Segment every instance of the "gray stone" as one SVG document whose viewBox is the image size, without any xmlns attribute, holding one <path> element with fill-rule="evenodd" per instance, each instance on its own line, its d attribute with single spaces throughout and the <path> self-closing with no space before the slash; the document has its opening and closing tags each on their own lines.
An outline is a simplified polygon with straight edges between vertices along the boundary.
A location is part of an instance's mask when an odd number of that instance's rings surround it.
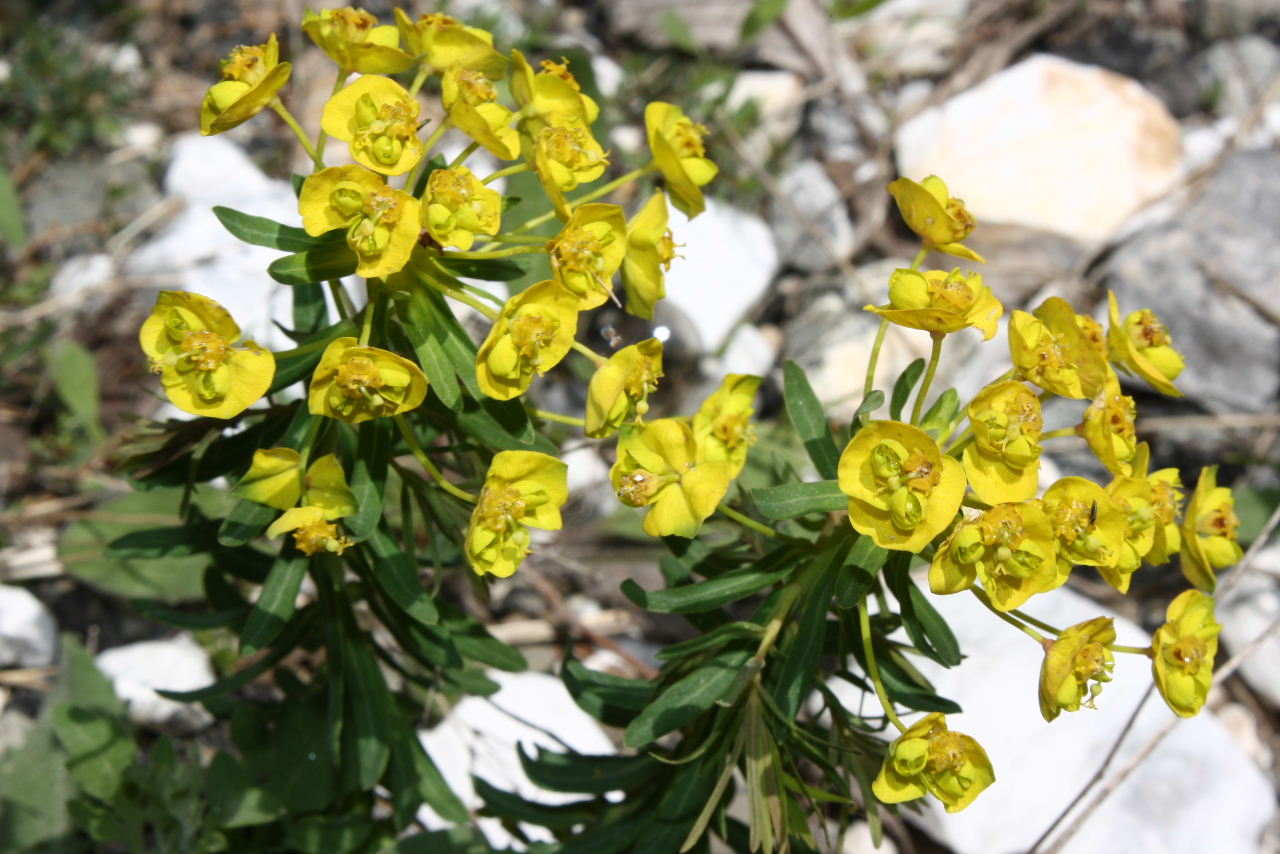
<svg viewBox="0 0 1280 854">
<path fill-rule="evenodd" d="M 832 268 L 848 258 L 853 249 L 856 237 L 845 200 L 821 164 L 814 160 L 805 160 L 790 169 L 779 180 L 780 197 L 771 202 L 769 219 L 783 264 L 810 273 Z"/>
<path fill-rule="evenodd" d="M 160 696 L 155 689 L 183 691 L 204 688 L 216 680 L 208 654 L 190 635 L 184 633 L 169 639 L 138 642 L 108 649 L 98 655 L 96 661 L 98 668 L 112 681 L 116 695 L 128 704 L 130 717 L 135 724 L 189 733 L 203 729 L 213 722 L 212 716 L 199 704 L 183 703 Z"/>
<path fill-rule="evenodd" d="M 1280 618 L 1280 585 L 1274 573 L 1280 573 L 1280 545 L 1258 551 L 1253 560 L 1253 567 L 1226 593 L 1218 597 L 1215 615 L 1224 628 L 1219 639 L 1229 655 L 1244 649 Z M 1273 633 L 1241 666 L 1239 673 L 1252 689 L 1275 708 L 1280 708 L 1280 633 Z"/>
<path fill-rule="evenodd" d="M 1201 12 L 1201 26 L 1210 39 L 1244 35 L 1268 29 L 1273 33 L 1280 29 L 1280 4 L 1273 0 L 1212 0 L 1199 5 Z"/>
<path fill-rule="evenodd" d="M 57 625 L 51 612 L 42 602 L 25 588 L 9 585 L 0 585 L 0 668 L 41 668 L 51 666 L 56 659 L 58 647 Z"/>
<path fill-rule="evenodd" d="M 1235 39 L 1214 43 L 1196 58 L 1196 75 L 1206 99 L 1218 115 L 1244 116 L 1255 108 L 1271 82 L 1280 71 L 1280 49 L 1268 39 L 1256 34 L 1249 34 Z"/>
<path fill-rule="evenodd" d="M 942 75 L 952 69 L 952 54 L 960 41 L 960 25 L 969 8 L 969 0 L 891 0 L 879 4 L 867 13 L 841 22 L 839 29 L 846 32 L 870 72 L 894 78 Z"/>
</svg>

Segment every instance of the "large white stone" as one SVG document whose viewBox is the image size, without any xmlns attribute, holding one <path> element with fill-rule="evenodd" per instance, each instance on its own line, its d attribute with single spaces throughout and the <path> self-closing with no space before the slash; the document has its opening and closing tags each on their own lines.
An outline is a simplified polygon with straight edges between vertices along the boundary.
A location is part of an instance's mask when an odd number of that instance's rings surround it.
<svg viewBox="0 0 1280 854">
<path fill-rule="evenodd" d="M 1134 80 L 1103 69 L 1039 54 L 1010 67 L 971 89 L 905 122 L 895 136 L 900 173 L 916 180 L 937 173 L 980 221 L 1015 223 L 1045 229 L 1090 242 L 1105 240 L 1119 229 L 1130 215 L 1174 187 L 1180 175 L 1181 141 L 1179 126 L 1161 102 Z"/>
<path fill-rule="evenodd" d="M 128 704 L 130 717 L 136 724 L 189 732 L 202 729 L 213 722 L 212 716 L 200 705 L 177 702 L 160 696 L 155 690 L 189 691 L 204 688 L 216 680 L 208 654 L 189 634 L 184 633 L 168 639 L 138 642 L 108 649 L 96 657 L 97 666 L 113 683 L 116 695 Z"/>
<path fill-rule="evenodd" d="M 1219 640 L 1229 655 L 1240 652 L 1266 631 L 1280 616 L 1280 583 L 1272 573 L 1280 571 L 1280 546 L 1273 546 L 1259 551 L 1253 558 L 1253 570 L 1248 572 L 1229 590 L 1218 597 L 1215 616 L 1224 627 Z M 1249 685 L 1275 707 L 1280 707 L 1280 631 L 1271 634 L 1241 666 L 1240 675 Z"/>
<path fill-rule="evenodd" d="M 52 613 L 42 602 L 25 588 L 9 585 L 0 585 L 0 668 L 38 668 L 47 667 L 54 663 L 58 649 L 57 626 Z"/>
</svg>

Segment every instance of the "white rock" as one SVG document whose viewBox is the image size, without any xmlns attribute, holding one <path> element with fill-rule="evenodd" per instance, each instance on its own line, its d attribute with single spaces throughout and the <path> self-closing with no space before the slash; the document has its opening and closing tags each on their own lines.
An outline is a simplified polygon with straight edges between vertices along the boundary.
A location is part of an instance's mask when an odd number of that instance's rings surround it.
<svg viewBox="0 0 1280 854">
<path fill-rule="evenodd" d="M 753 324 L 742 324 L 734 330 L 720 360 L 714 375 L 719 376 L 730 373 L 750 374 L 764 377 L 768 374 L 777 360 L 780 342 L 774 337 L 769 337 Z"/>
<path fill-rule="evenodd" d="M 609 139 L 613 147 L 629 153 L 639 152 L 648 145 L 644 131 L 641 127 L 634 125 L 618 125 L 609 130 Z"/>
<path fill-rule="evenodd" d="M 952 68 L 951 54 L 958 43 L 960 32 L 959 24 L 969 8 L 969 0 L 890 0 L 880 4 L 869 12 L 840 22 L 838 29 L 852 39 L 869 70 L 896 76 L 915 77 L 943 74 Z"/>
<path fill-rule="evenodd" d="M 56 659 L 58 647 L 57 624 L 50 610 L 36 597 L 25 588 L 9 585 L 0 585 L 0 668 L 41 668 L 51 666 Z"/>
<path fill-rule="evenodd" d="M 165 132 L 161 126 L 153 122 L 142 121 L 131 123 L 125 127 L 123 133 L 125 147 L 130 150 L 146 153 L 154 152 L 164 139 Z"/>
<path fill-rule="evenodd" d="M 625 72 L 618 63 L 608 56 L 602 53 L 593 53 L 590 60 L 597 87 L 601 94 L 607 97 L 613 97 L 617 92 L 625 78 Z"/>
<path fill-rule="evenodd" d="M 51 296 L 63 297 L 103 287 L 114 278 L 116 272 L 111 256 L 104 254 L 91 254 L 73 257 L 64 262 L 51 279 L 49 291 Z"/>
<path fill-rule="evenodd" d="M 1280 618 L 1280 583 L 1270 574 L 1255 569 L 1242 576 L 1236 585 L 1217 599 L 1216 617 L 1223 626 L 1220 641 L 1230 655 L 1243 650 Z M 1242 678 L 1274 707 L 1280 707 L 1280 631 L 1269 636 L 1253 654 L 1243 662 L 1239 672 Z M 1261 550 L 1254 558 L 1255 566 L 1280 568 L 1280 545 Z"/>
<path fill-rule="evenodd" d="M 732 114 L 752 100 L 757 105 L 758 117 L 752 129 L 745 135 L 744 144 L 749 154 L 758 162 L 764 162 L 774 145 L 791 142 L 799 129 L 805 104 L 805 86 L 803 76 L 789 71 L 773 70 L 745 70 L 738 73 L 726 99 L 726 107 Z"/>
<path fill-rule="evenodd" d="M 834 267 L 851 255 L 856 237 L 845 199 L 820 163 L 810 159 L 800 162 L 783 174 L 778 183 L 780 198 L 773 201 L 770 208 L 770 221 L 783 263 L 805 272 L 816 272 Z"/>
<path fill-rule="evenodd" d="M 1008 68 L 967 91 L 908 120 L 895 135 L 900 173 L 918 180 L 937 173 L 980 221 L 1015 223 L 1057 232 L 1087 242 L 1106 240 L 1133 212 L 1175 187 L 1181 172 L 1181 140 L 1179 127 L 1162 103 L 1135 81 L 1110 71 L 1040 54 Z"/>
<path fill-rule="evenodd" d="M 212 716 L 199 704 L 180 703 L 160 696 L 155 690 L 189 691 L 205 687 L 216 680 L 208 654 L 189 634 L 183 633 L 169 639 L 139 642 L 109 649 L 99 654 L 96 659 L 97 667 L 113 682 L 116 695 L 128 704 L 130 717 L 136 724 L 188 732 L 199 731 L 214 722 Z"/>
</svg>

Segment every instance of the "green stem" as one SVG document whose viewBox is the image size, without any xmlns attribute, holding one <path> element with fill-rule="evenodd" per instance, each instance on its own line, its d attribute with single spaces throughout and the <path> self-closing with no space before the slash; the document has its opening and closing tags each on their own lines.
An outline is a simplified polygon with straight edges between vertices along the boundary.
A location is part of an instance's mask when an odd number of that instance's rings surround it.
<svg viewBox="0 0 1280 854">
<path fill-rule="evenodd" d="M 619 187 L 631 181 L 642 177 L 657 168 L 656 164 L 652 161 L 644 166 L 627 173 L 621 177 L 568 202 L 567 206 L 571 209 L 607 195 Z M 513 234 L 522 234 L 554 218 L 556 214 L 553 210 L 527 221 L 513 230 Z"/>
<path fill-rule="evenodd" d="M 326 142 L 328 138 L 326 132 L 322 128 L 317 137 L 316 144 L 317 171 L 323 168 L 323 164 L 322 160 Z M 344 86 L 347 79 L 352 72 L 347 69 L 340 68 L 330 97 L 337 94 Z"/>
<path fill-rule="evenodd" d="M 582 418 L 555 413 L 535 408 L 528 411 L 535 417 L 544 420 L 579 427 L 585 427 L 585 420 Z"/>
<path fill-rule="evenodd" d="M 484 251 L 448 251 L 443 253 L 440 257 L 473 260 L 498 259 L 523 254 L 546 254 L 546 248 L 539 246 L 525 246 L 521 245 L 500 250 Z"/>
<path fill-rule="evenodd" d="M 358 346 L 365 347 L 369 346 L 372 330 L 374 316 L 377 312 L 382 296 L 381 291 L 377 288 L 375 279 L 369 279 L 367 283 L 367 302 L 362 311 L 361 320 L 361 328 Z"/>
<path fill-rule="evenodd" d="M 869 676 L 871 679 L 878 698 L 889 720 L 901 733 L 907 729 L 897 715 L 888 696 L 882 680 L 876 660 L 872 642 L 869 615 L 865 596 L 858 604 L 858 610 L 860 633 Z"/>
<path fill-rule="evenodd" d="M 452 169 L 464 163 L 469 157 L 473 153 L 479 148 L 479 142 L 472 142 L 451 162 L 449 163 L 448 168 Z"/>
<path fill-rule="evenodd" d="M 324 421 L 323 417 L 312 417 L 307 427 L 301 446 L 298 450 L 299 456 L 299 471 L 306 472 L 310 456 L 314 445 Z"/>
<path fill-rule="evenodd" d="M 328 280 L 328 285 L 330 293 L 340 317 L 344 320 L 349 320 L 354 316 L 355 312 L 349 295 L 339 279 Z"/>
<path fill-rule="evenodd" d="M 790 583 L 783 588 L 773 615 L 765 628 L 759 645 L 753 659 L 758 665 L 763 665 L 768 653 L 771 649 L 796 600 L 802 591 L 802 585 L 798 580 Z M 725 509 L 723 503 L 720 509 Z"/>
<path fill-rule="evenodd" d="M 423 62 L 420 67 L 411 84 L 408 91 L 411 97 L 415 97 L 421 88 L 431 71 L 431 67 Z"/>
<path fill-rule="evenodd" d="M 1036 627 L 1055 636 L 1060 636 L 1063 631 L 1051 625 L 1021 611 L 1016 609 L 1010 609 L 1009 613 L 1013 615 L 1027 623 Z"/>
<path fill-rule="evenodd" d="M 513 165 L 499 170 L 482 179 L 482 183 L 487 185 L 501 178 L 516 174 L 523 172 L 530 171 L 532 167 L 526 162 Z"/>
<path fill-rule="evenodd" d="M 929 253 L 930 248 L 926 246 L 922 246 L 915 257 L 909 269 L 917 271 Z"/>
<path fill-rule="evenodd" d="M 571 344 L 572 348 L 593 361 L 597 368 L 602 367 L 606 364 L 607 359 L 576 340 Z"/>
<path fill-rule="evenodd" d="M 1140 655 L 1150 658 L 1153 657 L 1153 651 L 1151 647 L 1139 647 L 1120 645 L 1111 645 L 1106 647 L 1114 652 L 1126 653 Z"/>
<path fill-rule="evenodd" d="M 422 160 L 424 163 L 428 160 L 431 151 L 451 125 L 451 122 L 445 117 L 437 126 L 424 142 L 424 152 Z"/>
<path fill-rule="evenodd" d="M 321 152 L 313 144 L 305 131 L 279 98 L 275 98 L 271 103 L 271 107 L 282 119 L 295 135 L 311 160 L 316 171 L 324 168 Z"/>
<path fill-rule="evenodd" d="M 525 244 L 545 244 L 547 240 L 546 236 L 536 235 L 525 235 L 510 233 L 495 234 L 491 238 L 493 242 L 520 243 Z"/>
<path fill-rule="evenodd" d="M 1042 442 L 1046 440 L 1071 437 L 1079 437 L 1076 426 L 1071 426 L 1049 431 L 1041 434 L 1040 439 Z"/>
<path fill-rule="evenodd" d="M 448 481 L 423 450 L 404 415 L 396 415 L 394 418 L 398 429 L 408 445 L 412 454 L 437 483 L 447 492 L 455 497 L 473 504 L 478 502 L 478 497 L 461 489 Z"/>
<path fill-rule="evenodd" d="M 772 539 L 783 539 L 782 535 L 772 529 L 732 508 L 726 503 L 722 502 L 719 506 L 719 510 L 725 515 L 745 527 L 755 532 Z"/>
<path fill-rule="evenodd" d="M 942 345 L 945 338 L 945 333 L 933 332 L 931 334 L 933 343 L 929 362 L 914 404 L 910 424 L 918 426 L 927 393 L 932 383 L 939 362 Z"/>
<path fill-rule="evenodd" d="M 500 312 L 461 291 L 444 285 L 428 278 L 424 278 L 428 285 L 442 294 L 475 310 L 492 322 L 498 319 Z"/>
<path fill-rule="evenodd" d="M 871 393 L 874 383 L 874 376 L 880 353 L 889 323 L 887 318 L 881 317 L 880 323 L 867 366 L 863 395 L 864 400 Z"/>
<path fill-rule="evenodd" d="M 970 591 L 983 605 L 1000 619 L 1025 633 L 1043 647 L 1051 642 L 1046 636 L 1042 635 L 1024 623 L 1007 613 L 997 609 L 984 591 L 977 587 L 970 587 Z"/>
<path fill-rule="evenodd" d="M 463 290 L 474 295 L 487 300 L 500 308 L 505 305 L 505 301 L 493 294 L 477 286 L 459 280 L 458 283 Z"/>
</svg>

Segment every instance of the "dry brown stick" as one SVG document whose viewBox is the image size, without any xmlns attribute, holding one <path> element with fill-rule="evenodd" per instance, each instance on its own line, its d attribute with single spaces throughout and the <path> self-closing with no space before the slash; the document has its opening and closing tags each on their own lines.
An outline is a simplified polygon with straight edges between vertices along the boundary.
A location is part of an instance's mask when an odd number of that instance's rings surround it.
<svg viewBox="0 0 1280 854">
<path fill-rule="evenodd" d="M 1280 427 L 1280 413 L 1225 413 L 1216 415 L 1163 416 L 1139 419 L 1136 425 L 1137 432 L 1144 434 L 1182 430 L 1255 430 L 1261 428 Z"/>
</svg>

